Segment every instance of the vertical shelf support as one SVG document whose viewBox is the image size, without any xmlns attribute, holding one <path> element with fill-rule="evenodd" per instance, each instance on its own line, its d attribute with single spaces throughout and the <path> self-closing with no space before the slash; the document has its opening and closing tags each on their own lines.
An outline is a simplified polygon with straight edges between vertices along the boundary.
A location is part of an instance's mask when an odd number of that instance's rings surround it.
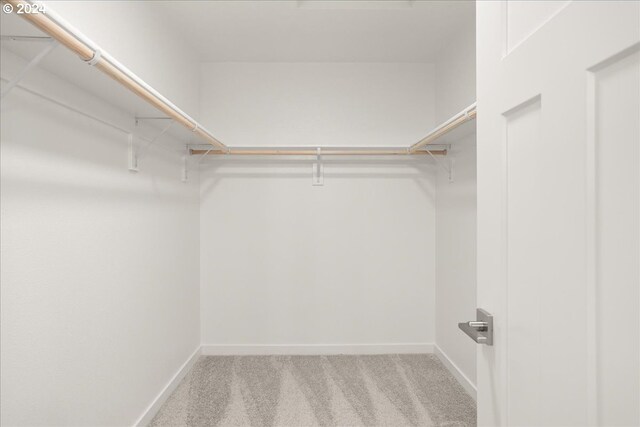
<svg viewBox="0 0 640 427">
<path fill-rule="evenodd" d="M 134 141 L 134 136 L 131 132 L 127 135 L 128 139 L 128 170 L 131 172 L 139 172 L 138 165 L 138 157 Z"/>
<path fill-rule="evenodd" d="M 317 161 L 313 164 L 312 177 L 312 186 L 324 186 L 324 174 L 322 160 L 321 152 L 321 148 L 318 146 L 316 153 L 317 157 Z"/>
<path fill-rule="evenodd" d="M 185 150 L 184 154 L 182 158 L 182 174 L 181 181 L 184 183 L 188 182 L 188 164 L 190 153 L 190 149 L 188 145 L 185 145 Z"/>
</svg>

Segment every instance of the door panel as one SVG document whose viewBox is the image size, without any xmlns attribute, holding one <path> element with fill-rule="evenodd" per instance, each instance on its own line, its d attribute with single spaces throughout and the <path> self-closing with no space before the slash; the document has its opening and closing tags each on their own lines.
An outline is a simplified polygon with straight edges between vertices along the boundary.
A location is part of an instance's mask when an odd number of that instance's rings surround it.
<svg viewBox="0 0 640 427">
<path fill-rule="evenodd" d="M 538 392 L 541 366 L 537 350 L 541 344 L 539 328 L 541 301 L 541 288 L 536 285 L 542 281 L 543 271 L 539 266 L 544 263 L 544 254 L 534 249 L 545 243 L 545 234 L 540 219 L 546 192 L 543 183 L 542 170 L 537 166 L 545 159 L 540 148 L 540 130 L 541 100 L 539 96 L 505 113 L 505 142 L 507 154 L 507 242 L 509 261 L 508 280 L 510 287 L 507 297 L 507 313 L 509 320 L 507 327 L 508 381 L 507 386 L 510 411 L 514 414 L 510 418 L 515 424 L 519 418 L 526 420 L 537 420 L 540 409 Z M 534 229 L 540 232 L 529 235 L 525 230 Z"/>
<path fill-rule="evenodd" d="M 594 311 L 590 313 L 595 324 L 595 349 L 598 422 L 602 425 L 640 425 L 638 410 L 640 399 L 640 375 L 637 371 L 640 357 L 640 254 L 640 176 L 638 172 L 640 131 L 640 109 L 635 98 L 640 94 L 640 55 L 636 49 L 596 67 L 590 89 L 594 93 L 592 106 L 594 114 L 595 167 L 593 171 L 595 183 L 595 250 Z"/>
<path fill-rule="evenodd" d="M 480 425 L 640 425 L 640 181 L 640 123 L 640 73 L 637 62 L 640 43 L 640 2 L 558 2 L 543 5 L 499 2 L 477 2 L 478 148 L 478 304 L 494 315 L 494 346 L 478 348 L 478 418 Z"/>
</svg>

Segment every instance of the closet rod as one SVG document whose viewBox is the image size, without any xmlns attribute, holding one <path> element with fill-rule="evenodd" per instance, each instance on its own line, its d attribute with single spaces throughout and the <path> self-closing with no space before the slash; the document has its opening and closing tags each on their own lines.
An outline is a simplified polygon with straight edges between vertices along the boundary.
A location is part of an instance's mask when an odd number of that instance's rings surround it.
<svg viewBox="0 0 640 427">
<path fill-rule="evenodd" d="M 189 150 L 191 155 L 247 155 L 251 156 L 260 155 L 275 155 L 273 156 L 284 155 L 300 156 L 304 155 L 313 156 L 319 155 L 316 148 L 308 149 L 242 149 L 230 148 L 225 152 L 214 150 L 193 149 Z M 319 154 L 322 156 L 329 155 L 366 155 L 370 156 L 383 155 L 410 155 L 429 154 L 429 151 L 422 150 L 418 151 L 410 152 L 406 149 L 343 149 L 345 150 L 333 149 L 321 150 Z M 447 149 L 430 150 L 431 155 L 447 155 Z"/>
<path fill-rule="evenodd" d="M 476 116 L 476 103 L 474 103 L 444 123 L 439 126 L 422 139 L 409 148 L 409 152 L 413 153 L 425 146 L 432 143 L 439 138 L 449 132 L 463 124 L 475 118 Z"/>
<path fill-rule="evenodd" d="M 107 53 L 58 15 L 47 5 L 46 13 L 25 13 L 19 15 L 29 21 L 38 28 L 58 41 L 76 54 L 85 62 L 96 67 L 146 101 L 214 146 L 223 151 L 227 150 L 226 145 L 219 141 L 197 122 Z M 19 5 L 34 4 L 32 0 L 2 0 L 2 4 L 7 3 L 18 9 Z"/>
</svg>

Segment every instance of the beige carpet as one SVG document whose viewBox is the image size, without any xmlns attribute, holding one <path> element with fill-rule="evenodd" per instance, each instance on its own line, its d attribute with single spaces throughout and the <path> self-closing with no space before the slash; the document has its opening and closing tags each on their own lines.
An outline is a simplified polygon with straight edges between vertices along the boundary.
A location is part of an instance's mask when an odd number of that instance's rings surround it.
<svg viewBox="0 0 640 427">
<path fill-rule="evenodd" d="M 202 356 L 151 422 L 152 426 L 413 426 L 476 426 L 476 404 L 434 355 L 376 355 L 367 356 Z"/>
</svg>

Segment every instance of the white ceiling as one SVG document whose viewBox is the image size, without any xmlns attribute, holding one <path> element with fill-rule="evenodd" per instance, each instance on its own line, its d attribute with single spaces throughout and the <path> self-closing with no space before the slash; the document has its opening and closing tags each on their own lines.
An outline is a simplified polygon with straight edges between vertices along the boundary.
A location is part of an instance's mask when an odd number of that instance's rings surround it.
<svg viewBox="0 0 640 427">
<path fill-rule="evenodd" d="M 473 1 L 440 1 L 396 0 L 392 1 L 300 0 L 261 1 L 231 0 L 227 1 L 150 1 L 150 6 L 166 23 L 168 31 L 179 35 L 200 54 L 202 61 L 309 62 L 430 62 L 446 40 L 465 27 L 475 26 L 475 5 Z"/>
</svg>

